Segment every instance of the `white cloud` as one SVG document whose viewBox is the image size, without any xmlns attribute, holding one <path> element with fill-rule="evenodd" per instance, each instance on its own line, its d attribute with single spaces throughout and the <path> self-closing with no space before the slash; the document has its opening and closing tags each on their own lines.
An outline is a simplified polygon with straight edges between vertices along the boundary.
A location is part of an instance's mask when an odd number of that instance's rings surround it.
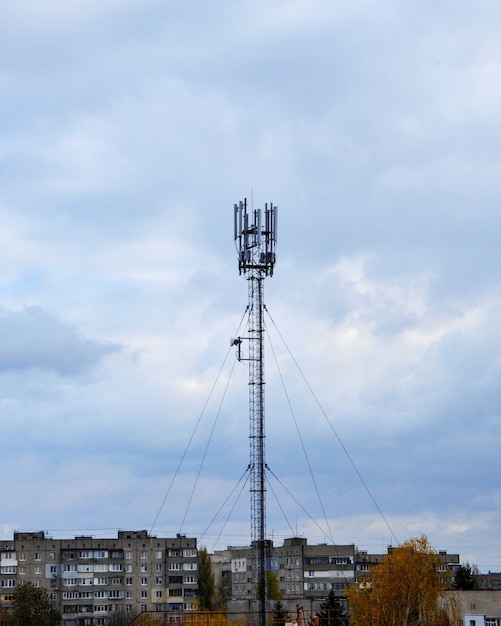
<svg viewBox="0 0 501 626">
<path fill-rule="evenodd" d="M 61 3 L 3 3 L 0 22 L 2 143 L 0 147 L 0 294 L 2 346 L 0 386 L 3 414 L 0 438 L 16 442 L 5 463 L 23 448 L 22 462 L 12 474 L 14 497 L 5 513 L 3 535 L 15 528 L 56 528 L 67 498 L 75 505 L 68 525 L 75 528 L 148 527 L 219 370 L 247 303 L 247 283 L 238 273 L 232 238 L 232 204 L 243 196 L 279 204 L 279 242 L 276 274 L 265 286 L 267 307 L 317 396 L 400 537 L 426 531 L 437 547 L 466 553 L 471 561 L 491 566 L 486 546 L 497 534 L 495 473 L 486 470 L 499 445 L 499 230 L 496 123 L 499 104 L 497 8 L 490 2 L 436 7 L 346 2 L 221 3 Z M 313 456 L 336 540 L 382 546 L 391 539 L 269 319 L 267 325 L 306 446 Z M 207 461 L 201 503 L 217 502 L 247 465 L 247 367 L 231 355 L 187 459 L 186 477 L 195 471 L 217 413 L 221 410 Z M 266 354 L 268 445 L 273 464 L 318 513 L 269 345 Z M 240 504 L 222 537 L 233 543 L 246 543 L 248 505 Z M 297 506 L 288 502 L 299 531 L 320 542 L 325 539 Z M 69 471 L 89 505 L 79 506 L 65 485 L 60 499 L 47 475 L 64 485 Z M 183 506 L 167 508 L 159 528 L 177 531 Z M 201 533 L 204 510 L 197 504 L 185 528 Z M 274 513 L 269 526 L 278 536 L 291 531 Z M 49 504 L 33 519 L 31 501 L 35 493 Z M 40 468 L 33 480 L 22 468 L 23 462 Z"/>
<path fill-rule="evenodd" d="M 2 345 L 2 352 L 0 358 L 0 373 L 19 370 L 39 370 L 52 371 L 64 376 L 79 375 L 97 364 L 109 354 L 119 349 L 117 345 L 91 340 L 78 335 L 75 329 L 58 321 L 39 308 L 32 307 L 20 312 L 11 312 L 0 317 L 0 341 Z"/>
</svg>

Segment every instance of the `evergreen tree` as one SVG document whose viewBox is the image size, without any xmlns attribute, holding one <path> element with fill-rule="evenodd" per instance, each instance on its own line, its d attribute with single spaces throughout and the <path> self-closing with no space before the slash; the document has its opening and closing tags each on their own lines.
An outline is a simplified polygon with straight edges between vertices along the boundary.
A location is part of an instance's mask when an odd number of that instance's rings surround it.
<svg viewBox="0 0 501 626">
<path fill-rule="evenodd" d="M 273 608 L 273 612 L 272 621 L 273 626 L 284 626 L 286 622 L 292 622 L 289 612 L 285 609 L 283 604 L 281 600 L 277 600 L 274 604 Z"/>
<path fill-rule="evenodd" d="M 472 568 L 468 562 L 466 564 L 462 564 L 455 572 L 452 579 L 452 587 L 457 590 L 471 590 L 475 588 L 475 572 L 476 568 Z"/>
<path fill-rule="evenodd" d="M 334 590 L 332 588 L 325 600 L 321 603 L 320 608 L 316 615 L 316 619 L 314 621 L 315 626 L 347 626 L 349 622 L 347 615 L 347 612 L 339 598 L 335 594 Z"/>
</svg>

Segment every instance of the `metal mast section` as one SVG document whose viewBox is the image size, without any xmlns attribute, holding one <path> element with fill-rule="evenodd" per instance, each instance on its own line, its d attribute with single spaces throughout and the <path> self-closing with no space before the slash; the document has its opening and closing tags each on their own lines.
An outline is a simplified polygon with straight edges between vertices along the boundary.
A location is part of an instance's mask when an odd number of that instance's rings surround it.
<svg viewBox="0 0 501 626">
<path fill-rule="evenodd" d="M 249 426 L 250 452 L 250 496 L 252 559 L 252 572 L 259 608 L 259 625 L 266 626 L 266 514 L 265 437 L 264 366 L 263 281 L 268 276 L 272 276 L 276 258 L 277 207 L 272 204 L 265 204 L 264 212 L 259 209 L 248 211 L 247 199 L 234 205 L 234 236 L 238 252 L 239 274 L 244 274 L 248 281 L 249 341 Z M 233 342 L 238 345 L 238 359 L 242 360 L 240 349 L 241 338 Z"/>
</svg>

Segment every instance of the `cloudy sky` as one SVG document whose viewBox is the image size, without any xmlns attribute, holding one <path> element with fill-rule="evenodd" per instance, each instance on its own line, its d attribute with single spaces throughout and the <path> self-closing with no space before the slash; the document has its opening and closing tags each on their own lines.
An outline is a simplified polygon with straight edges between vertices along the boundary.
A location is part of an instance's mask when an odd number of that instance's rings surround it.
<svg viewBox="0 0 501 626">
<path fill-rule="evenodd" d="M 233 203 L 252 195 L 255 208 L 271 201 L 280 206 L 276 272 L 265 284 L 266 324 L 267 461 L 273 475 L 268 492 L 268 532 L 278 545 L 294 531 L 314 542 L 352 543 L 374 552 L 424 532 L 436 548 L 448 550 L 488 571 L 501 571 L 501 465 L 501 289 L 500 212 L 501 5 L 493 0 L 424 2 L 349 0 L 204 1 L 119 0 L 3 0 L 0 10 L 0 463 L 3 487 L 0 536 L 9 539 L 15 530 L 45 530 L 54 538 L 84 533 L 112 537 L 117 529 L 147 529 L 163 536 L 182 531 L 211 548 L 249 543 L 249 487 L 239 482 L 248 464 L 248 370 L 229 348 L 229 338 L 244 331 L 248 284 L 239 274 L 233 238 Z"/>
</svg>

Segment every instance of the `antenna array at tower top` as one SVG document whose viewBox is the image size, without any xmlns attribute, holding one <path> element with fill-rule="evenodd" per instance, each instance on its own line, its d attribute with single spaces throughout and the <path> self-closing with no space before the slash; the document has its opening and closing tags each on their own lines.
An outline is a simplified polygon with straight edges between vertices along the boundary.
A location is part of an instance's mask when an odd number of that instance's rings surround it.
<svg viewBox="0 0 501 626">
<path fill-rule="evenodd" d="M 276 258 L 277 207 L 272 204 L 265 204 L 264 212 L 260 209 L 252 209 L 248 213 L 247 198 L 234 205 L 234 238 L 237 243 L 238 248 L 239 270 L 240 274 L 256 271 L 267 276 L 272 276 Z"/>
</svg>

